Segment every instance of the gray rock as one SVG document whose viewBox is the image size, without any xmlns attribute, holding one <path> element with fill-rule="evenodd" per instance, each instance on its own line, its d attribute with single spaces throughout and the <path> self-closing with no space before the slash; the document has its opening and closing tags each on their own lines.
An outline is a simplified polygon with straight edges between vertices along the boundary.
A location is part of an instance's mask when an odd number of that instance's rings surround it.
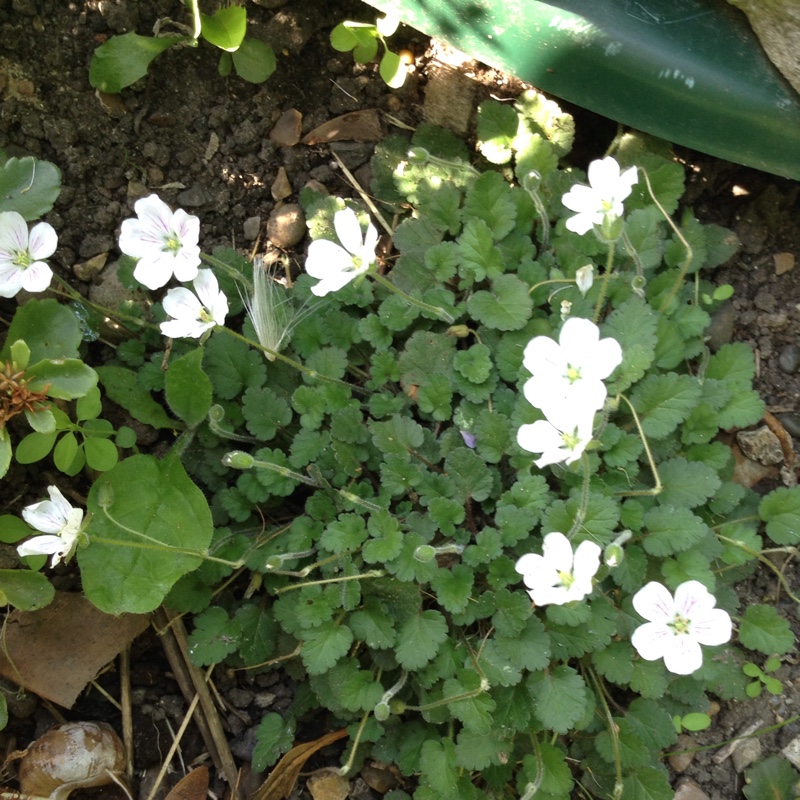
<svg viewBox="0 0 800 800">
<path fill-rule="evenodd" d="M 794 344 L 789 344 L 780 349 L 778 360 L 778 364 L 780 369 L 784 372 L 791 374 L 795 373 L 800 365 L 800 348 Z"/>
<path fill-rule="evenodd" d="M 244 238 L 248 241 L 255 241 L 258 236 L 261 225 L 261 216 L 253 216 L 245 220 L 243 224 L 243 230 Z"/>
<path fill-rule="evenodd" d="M 800 414 L 796 413 L 785 413 L 779 415 L 779 420 L 789 434 L 796 437 L 800 437 Z"/>
<path fill-rule="evenodd" d="M 203 187 L 199 185 L 195 185 L 177 194 L 177 201 L 179 205 L 191 208 L 197 208 L 208 204 L 212 199 L 208 191 Z"/>
<path fill-rule="evenodd" d="M 721 346 L 730 342 L 733 334 L 734 325 L 736 318 L 736 310 L 734 306 L 730 301 L 726 301 L 712 314 L 710 324 L 706 334 L 709 348 L 713 351 L 718 350 Z"/>
</svg>

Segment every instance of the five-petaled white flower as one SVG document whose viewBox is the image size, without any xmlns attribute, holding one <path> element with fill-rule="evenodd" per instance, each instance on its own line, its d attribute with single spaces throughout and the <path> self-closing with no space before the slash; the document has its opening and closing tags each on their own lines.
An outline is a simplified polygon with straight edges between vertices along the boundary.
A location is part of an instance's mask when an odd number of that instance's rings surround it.
<svg viewBox="0 0 800 800">
<path fill-rule="evenodd" d="M 578 415 L 573 408 L 565 406 L 560 408 L 554 408 L 549 411 L 547 420 L 539 420 L 533 423 L 521 425 L 518 431 L 517 440 L 520 446 L 530 452 L 543 454 L 535 463 L 539 468 L 558 463 L 570 464 L 579 459 L 591 441 L 595 410 L 587 410 Z"/>
<path fill-rule="evenodd" d="M 173 338 L 198 338 L 216 325 L 223 325 L 228 312 L 228 303 L 226 295 L 220 290 L 214 273 L 209 269 L 200 269 L 193 283 L 196 294 L 185 287 L 181 287 L 169 290 L 162 301 L 164 309 L 173 319 L 161 323 L 160 328 L 164 335 Z"/>
<path fill-rule="evenodd" d="M 12 298 L 22 289 L 32 292 L 42 292 L 49 287 L 53 274 L 51 268 L 42 260 L 52 255 L 57 248 L 57 235 L 52 226 L 44 222 L 38 223 L 29 231 L 26 221 L 20 214 L 14 211 L 0 212 L 0 297 Z"/>
<path fill-rule="evenodd" d="M 731 639 L 732 623 L 728 613 L 721 609 L 714 608 L 717 599 L 699 582 L 692 580 L 681 584 L 677 587 L 673 598 L 668 589 L 658 582 L 649 582 L 635 594 L 632 601 L 635 609 L 647 622 L 636 629 L 630 640 L 641 657 L 650 662 L 663 658 L 667 669 L 675 674 L 684 675 L 691 674 L 702 666 L 703 657 L 700 645 L 710 646 L 723 644 Z"/>
<path fill-rule="evenodd" d="M 164 286 L 173 275 L 181 282 L 191 281 L 197 276 L 200 260 L 199 235 L 199 219 L 181 209 L 173 212 L 157 195 L 153 194 L 136 202 L 134 208 L 138 218 L 123 221 L 119 241 L 120 250 L 127 255 L 138 259 L 133 276 L 147 288 L 154 290 Z"/>
<path fill-rule="evenodd" d="M 31 527 L 47 535 L 37 536 L 17 546 L 20 556 L 52 554 L 52 566 L 54 567 L 62 560 L 67 560 L 73 555 L 78 543 L 83 515 L 82 509 L 72 507 L 56 486 L 48 486 L 49 499 L 33 504 L 23 509 L 22 516 Z"/>
<path fill-rule="evenodd" d="M 580 543 L 574 553 L 571 543 L 562 532 L 550 532 L 543 539 L 543 555 L 529 553 L 522 556 L 515 565 L 516 571 L 523 575 L 524 582 L 535 605 L 542 606 L 550 604 L 561 605 L 574 601 L 579 601 L 592 592 L 592 579 L 599 569 L 601 549 L 596 543 L 587 540 Z"/>
<path fill-rule="evenodd" d="M 566 220 L 566 226 L 569 230 L 579 234 L 585 234 L 596 225 L 601 225 L 607 218 L 611 220 L 621 217 L 624 211 L 623 202 L 631 193 L 633 185 L 638 182 L 637 167 L 631 167 L 622 173 L 618 163 L 613 157 L 609 156 L 603 159 L 591 162 L 588 168 L 588 176 L 589 186 L 575 185 L 562 197 L 562 202 L 568 209 L 578 213 Z"/>
<path fill-rule="evenodd" d="M 375 227 L 370 223 L 362 240 L 362 231 L 355 213 L 350 207 L 337 212 L 334 216 L 334 227 L 341 245 L 329 240 L 321 239 L 313 241 L 309 247 L 306 263 L 306 272 L 310 275 L 321 280 L 311 290 L 316 296 L 324 296 L 343 287 L 360 275 L 366 274 L 376 261 L 375 251 L 378 240 L 378 233 Z"/>
<path fill-rule="evenodd" d="M 622 349 L 614 338 L 599 339 L 599 328 L 589 320 L 575 317 L 567 320 L 561 330 L 558 343 L 548 336 L 537 336 L 524 349 L 523 364 L 532 375 L 523 388 L 524 394 L 531 404 L 543 410 L 548 419 L 555 413 L 563 419 L 561 412 L 565 406 L 572 408 L 576 418 L 584 417 L 586 413 L 601 409 L 608 393 L 603 382 L 622 361 Z"/>
</svg>

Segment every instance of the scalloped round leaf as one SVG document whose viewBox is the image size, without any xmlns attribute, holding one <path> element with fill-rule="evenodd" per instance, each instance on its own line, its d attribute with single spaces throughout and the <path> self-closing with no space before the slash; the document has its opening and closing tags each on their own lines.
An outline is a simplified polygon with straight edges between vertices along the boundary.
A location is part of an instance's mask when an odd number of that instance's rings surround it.
<svg viewBox="0 0 800 800">
<path fill-rule="evenodd" d="M 760 517 L 766 524 L 767 535 L 778 545 L 796 545 L 800 540 L 800 487 L 778 487 L 760 501 L 758 512 Z"/>
</svg>

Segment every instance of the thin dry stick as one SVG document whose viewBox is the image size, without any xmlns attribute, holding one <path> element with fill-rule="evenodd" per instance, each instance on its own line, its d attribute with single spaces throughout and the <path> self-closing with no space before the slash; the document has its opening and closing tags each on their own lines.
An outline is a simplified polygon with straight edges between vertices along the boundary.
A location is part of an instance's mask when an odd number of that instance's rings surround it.
<svg viewBox="0 0 800 800">
<path fill-rule="evenodd" d="M 179 746 L 180 741 L 197 707 L 199 699 L 199 695 L 195 694 L 185 715 L 181 725 L 162 764 L 159 772 L 148 796 L 146 800 L 152 800 L 159 788 L 165 776 L 171 762 Z M 213 666 L 209 668 L 209 674 Z"/>
<path fill-rule="evenodd" d="M 201 671 L 191 663 L 189 656 L 188 639 L 185 628 L 181 620 L 177 620 L 173 625 L 173 632 L 182 654 L 190 677 L 200 699 L 200 705 L 209 727 L 212 739 L 222 764 L 222 773 L 232 789 L 236 786 L 238 772 L 217 710 L 212 699 L 210 691 Z"/>
<path fill-rule="evenodd" d="M 174 626 L 177 622 L 177 618 L 170 620 L 163 608 L 159 608 L 155 613 L 153 622 L 169 662 L 172 672 L 187 703 L 191 702 L 195 694 L 186 663 L 174 634 Z M 223 772 L 222 760 L 216 747 L 210 728 L 204 715 L 201 711 L 195 715 L 195 720 L 209 754 L 216 768 Z"/>
<path fill-rule="evenodd" d="M 343 173 L 357 193 L 358 193 L 363 201 L 373 213 L 389 236 L 393 236 L 394 231 L 384 217 L 372 200 L 361 187 L 356 179 L 337 154 L 332 152 Z"/>
<path fill-rule="evenodd" d="M 130 673 L 130 644 L 120 654 L 120 693 L 123 739 L 126 758 L 126 777 L 129 785 L 132 785 L 134 753 Z"/>
</svg>

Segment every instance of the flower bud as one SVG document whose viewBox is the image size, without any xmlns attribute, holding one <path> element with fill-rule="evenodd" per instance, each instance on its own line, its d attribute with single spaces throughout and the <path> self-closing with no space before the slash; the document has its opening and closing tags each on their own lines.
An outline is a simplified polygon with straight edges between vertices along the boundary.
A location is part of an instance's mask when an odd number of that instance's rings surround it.
<svg viewBox="0 0 800 800">
<path fill-rule="evenodd" d="M 610 568 L 616 568 L 621 564 L 624 558 L 624 551 L 622 547 L 616 543 L 612 543 L 605 548 L 604 555 L 604 563 Z"/>
<path fill-rule="evenodd" d="M 418 561 L 422 563 L 429 563 L 436 557 L 436 549 L 429 545 L 421 545 L 416 548 L 412 556 Z"/>
<path fill-rule="evenodd" d="M 594 277 L 593 268 L 593 264 L 588 264 L 576 271 L 576 285 L 584 298 L 592 286 Z"/>
<path fill-rule="evenodd" d="M 387 720 L 391 713 L 390 705 L 385 701 L 381 701 L 373 708 L 373 715 L 378 722 L 382 722 Z"/>
<path fill-rule="evenodd" d="M 408 156 L 409 161 L 422 164 L 426 163 L 430 157 L 430 153 L 423 147 L 416 146 L 409 149 Z"/>
<path fill-rule="evenodd" d="M 224 455 L 221 462 L 225 465 L 237 469 L 250 469 L 256 460 L 249 454 L 242 451 L 232 451 Z"/>
</svg>

